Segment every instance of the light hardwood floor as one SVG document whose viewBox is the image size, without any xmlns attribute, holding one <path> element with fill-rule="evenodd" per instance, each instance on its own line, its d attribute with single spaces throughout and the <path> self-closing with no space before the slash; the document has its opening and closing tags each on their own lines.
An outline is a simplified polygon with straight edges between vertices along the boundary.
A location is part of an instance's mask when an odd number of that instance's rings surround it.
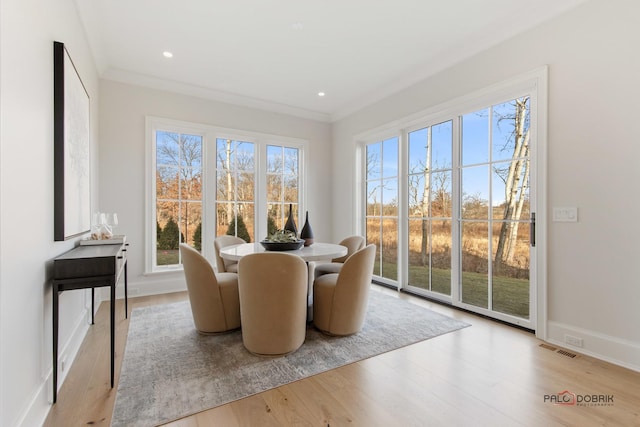
<svg viewBox="0 0 640 427">
<path fill-rule="evenodd" d="M 374 285 L 374 290 L 397 296 L 449 316 L 471 323 L 470 327 L 349 365 L 246 398 L 167 424 L 172 427 L 235 426 L 506 426 L 640 426 L 640 373 L 579 354 L 573 358 L 542 346 L 542 342 L 530 333 L 448 307 Z M 124 303 L 120 300 L 117 305 L 116 366 L 116 388 L 109 388 L 109 350 L 108 301 L 102 304 L 76 358 L 44 425 L 49 426 L 109 426 L 129 323 L 124 318 Z M 560 405 L 545 401 L 545 395 L 555 395 L 567 390 L 586 400 L 588 396 L 612 396 L 613 401 L 605 405 Z M 187 298 L 186 292 L 129 299 L 129 307 L 169 303 Z"/>
</svg>

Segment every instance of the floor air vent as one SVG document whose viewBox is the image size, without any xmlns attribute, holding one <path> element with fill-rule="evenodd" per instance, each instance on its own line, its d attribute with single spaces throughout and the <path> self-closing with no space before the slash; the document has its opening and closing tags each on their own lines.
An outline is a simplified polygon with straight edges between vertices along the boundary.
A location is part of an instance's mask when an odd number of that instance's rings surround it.
<svg viewBox="0 0 640 427">
<path fill-rule="evenodd" d="M 556 352 L 559 354 L 572 358 L 574 358 L 578 355 L 577 354 L 569 352 L 565 350 L 557 350 Z"/>
<path fill-rule="evenodd" d="M 546 349 L 568 357 L 573 358 L 577 357 L 577 354 L 561 349 L 558 349 L 558 348 L 548 344 L 543 344 L 538 345 L 541 347 Z"/>
</svg>

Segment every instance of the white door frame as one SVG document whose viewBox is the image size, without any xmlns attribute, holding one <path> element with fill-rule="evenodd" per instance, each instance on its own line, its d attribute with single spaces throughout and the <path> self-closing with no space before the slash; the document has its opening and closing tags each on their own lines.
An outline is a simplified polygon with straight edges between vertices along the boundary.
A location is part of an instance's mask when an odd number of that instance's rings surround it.
<svg viewBox="0 0 640 427">
<path fill-rule="evenodd" d="M 544 340 L 547 336 L 547 249 L 546 245 L 547 227 L 547 138 L 548 66 L 540 68 L 415 114 L 409 117 L 403 118 L 355 136 L 356 144 L 360 165 L 355 169 L 359 206 L 357 205 L 358 231 L 364 235 L 365 228 L 363 220 L 366 207 L 366 190 L 361 186 L 366 162 L 362 155 L 366 144 L 374 141 L 384 135 L 396 134 L 400 137 L 399 160 L 399 240 L 406 239 L 408 227 L 408 216 L 406 211 L 407 137 L 409 131 L 418 127 L 429 126 L 452 118 L 456 119 L 463 114 L 526 95 L 530 96 L 531 145 L 530 154 L 531 163 L 530 188 L 531 212 L 536 212 L 535 237 L 535 247 L 531 247 L 530 268 L 530 323 L 524 326 L 534 330 L 537 337 Z M 395 285 L 399 289 L 406 288 L 407 276 L 404 271 L 408 265 L 408 254 L 404 244 L 399 243 L 398 262 L 398 281 Z M 450 299 L 434 294 L 428 296 L 452 303 L 459 298 L 459 273 L 456 268 L 452 270 L 452 294 Z M 454 159 L 458 153 L 459 126 L 454 123 Z M 459 241 L 459 227 L 453 226 L 453 241 Z M 460 197 L 458 186 L 453 185 L 453 198 Z M 459 265 L 459 257 L 452 252 L 452 264 Z M 459 304 L 453 304 L 466 309 L 478 307 Z M 511 321 L 511 315 L 499 320 Z M 493 315 L 497 312 L 481 313 Z"/>
</svg>

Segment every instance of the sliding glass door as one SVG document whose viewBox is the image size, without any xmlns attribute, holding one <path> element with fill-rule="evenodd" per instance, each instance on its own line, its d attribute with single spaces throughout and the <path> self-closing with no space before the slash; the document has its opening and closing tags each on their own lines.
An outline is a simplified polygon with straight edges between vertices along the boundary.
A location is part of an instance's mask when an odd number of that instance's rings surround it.
<svg viewBox="0 0 640 427">
<path fill-rule="evenodd" d="M 366 145 L 366 221 L 365 232 L 367 244 L 376 244 L 377 250 L 374 274 L 384 281 L 398 281 L 398 196 L 399 192 L 398 181 L 398 158 L 399 140 L 396 136 Z"/>
<path fill-rule="evenodd" d="M 459 169 L 461 180 L 460 239 L 461 269 L 459 302 L 465 307 L 478 308 L 493 313 L 530 320 L 530 267 L 531 245 L 530 152 L 531 137 L 530 128 L 530 98 L 526 96 L 469 113 L 461 117 L 461 158 Z"/>
<path fill-rule="evenodd" d="M 453 123 L 452 120 L 408 132 L 408 252 L 408 286 L 422 289 L 447 296 L 451 296 L 452 242 L 452 211 L 453 207 L 452 192 L 452 151 Z"/>
<path fill-rule="evenodd" d="M 531 96 L 527 94 L 478 108 L 460 109 L 460 113 L 431 121 L 427 120 L 399 130 L 397 136 L 373 141 L 365 145 L 366 163 L 364 170 L 366 194 L 365 231 L 368 243 L 376 244 L 378 251 L 374 273 L 379 281 L 492 317 L 533 329 L 535 284 L 530 273 L 534 260 L 535 201 L 532 196 L 533 144 L 531 109 Z"/>
</svg>

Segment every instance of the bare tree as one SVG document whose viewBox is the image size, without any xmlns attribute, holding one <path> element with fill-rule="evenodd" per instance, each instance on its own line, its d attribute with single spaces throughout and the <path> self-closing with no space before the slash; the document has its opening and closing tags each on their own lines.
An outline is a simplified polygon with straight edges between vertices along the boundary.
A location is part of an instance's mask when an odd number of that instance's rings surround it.
<svg viewBox="0 0 640 427">
<path fill-rule="evenodd" d="M 269 149 L 278 148 L 267 155 L 267 200 L 271 206 L 268 214 L 275 227 L 282 229 L 285 223 L 285 218 L 288 211 L 285 206 L 291 203 L 293 212 L 296 212 L 296 207 L 299 202 L 299 152 L 297 148 L 274 146 L 270 146 Z"/>
<path fill-rule="evenodd" d="M 378 205 L 377 195 L 378 191 L 382 189 L 382 182 L 380 184 L 367 189 L 367 215 L 374 215 L 378 214 L 375 209 Z M 367 149 L 367 164 L 366 169 L 367 173 L 375 169 L 380 169 L 380 160 L 377 154 L 373 152 L 369 152 Z M 373 211 L 369 212 L 370 205 L 369 201 L 373 199 Z"/>
<path fill-rule="evenodd" d="M 167 132 L 162 132 L 163 141 L 157 145 L 158 166 L 156 172 L 156 194 L 158 206 L 158 222 L 164 224 L 171 216 L 178 221 L 182 234 L 187 240 L 191 237 L 190 230 L 195 230 L 201 221 L 201 206 L 195 200 L 201 199 L 202 184 L 201 180 L 202 144 L 202 138 L 197 135 L 191 135 Z"/>
<path fill-rule="evenodd" d="M 451 177 L 449 173 L 436 171 L 452 167 L 448 165 L 439 165 L 437 161 L 432 159 L 431 138 L 431 129 L 429 129 L 426 143 L 425 158 L 413 163 L 409 172 L 408 187 L 409 204 L 421 218 L 421 265 L 427 265 L 429 261 L 429 254 L 434 249 L 429 247 L 429 238 L 432 232 L 429 228 L 429 221 L 435 217 L 444 216 L 449 210 L 452 202 L 449 188 Z M 443 227 L 447 220 L 443 219 Z"/>
<path fill-rule="evenodd" d="M 529 96 L 515 100 L 515 114 L 511 116 L 503 116 L 498 120 L 506 120 L 513 124 L 513 132 L 511 136 L 513 143 L 513 150 L 509 167 L 502 170 L 494 169 L 503 180 L 505 185 L 505 191 L 504 214 L 495 255 L 495 267 L 498 272 L 513 261 L 516 247 L 519 222 L 525 203 L 528 199 L 529 165 L 529 146 L 530 140 L 529 117 Z"/>
<path fill-rule="evenodd" d="M 226 184 L 223 193 L 227 202 L 225 211 L 226 215 L 224 223 L 228 225 L 233 217 L 233 176 L 232 167 L 233 169 L 232 160 L 233 154 L 232 143 L 234 142 L 227 138 L 224 142 L 224 150 L 218 150 L 219 163 L 222 167 L 225 174 Z"/>
<path fill-rule="evenodd" d="M 217 182 L 217 199 L 225 206 L 217 208 L 217 224 L 218 230 L 230 224 L 238 224 L 235 220 L 237 215 L 247 216 L 246 205 L 253 203 L 255 196 L 255 167 L 253 149 L 253 143 L 228 139 L 218 139 L 217 158 L 218 177 Z M 247 145 L 251 148 L 246 149 Z"/>
<path fill-rule="evenodd" d="M 428 240 L 430 235 L 429 230 L 429 222 L 426 218 L 430 216 L 431 185 L 431 173 L 430 169 L 431 161 L 431 129 L 429 127 L 426 151 L 426 155 L 423 172 L 424 184 L 422 198 L 421 242 L 421 262 L 423 266 L 428 265 L 429 259 L 429 249 Z"/>
<path fill-rule="evenodd" d="M 432 173 L 432 187 L 433 197 L 432 216 L 437 217 L 443 217 L 450 218 L 451 214 L 452 198 L 450 190 L 451 177 L 450 173 L 444 172 Z M 434 164 L 434 169 L 441 169 L 440 165 Z M 443 218 L 443 228 L 445 224 L 445 220 Z"/>
</svg>

